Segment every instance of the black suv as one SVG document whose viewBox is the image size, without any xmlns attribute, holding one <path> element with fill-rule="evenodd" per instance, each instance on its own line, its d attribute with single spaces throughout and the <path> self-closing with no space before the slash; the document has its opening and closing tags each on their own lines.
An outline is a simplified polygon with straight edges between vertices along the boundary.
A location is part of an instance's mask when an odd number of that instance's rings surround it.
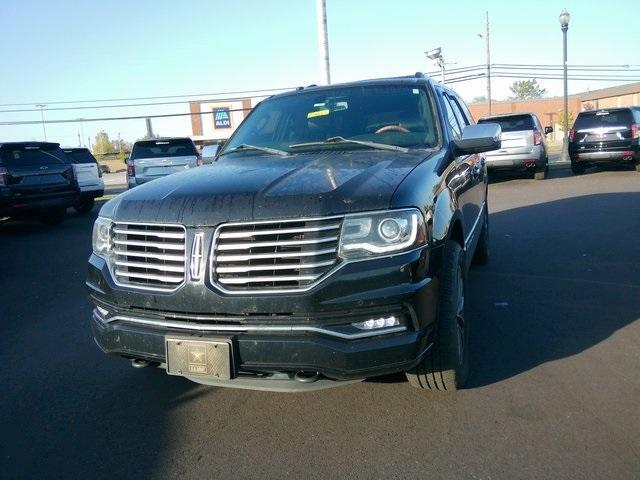
<svg viewBox="0 0 640 480">
<path fill-rule="evenodd" d="M 64 219 L 67 207 L 74 205 L 79 197 L 80 193 L 72 165 L 58 143 L 33 142 L 0 143 L 0 217 L 7 216 L 15 218 L 36 217 L 49 224 L 59 223 Z"/>
<path fill-rule="evenodd" d="M 488 259 L 487 173 L 482 152 L 500 148 L 500 127 L 496 124 L 475 125 L 463 101 L 452 91 L 418 73 L 414 76 L 301 89 L 267 98 L 253 110 L 217 156 L 213 164 L 166 177 L 128 191 L 105 204 L 95 224 L 87 284 L 94 307 L 91 323 L 97 345 L 105 352 L 131 358 L 134 366 L 158 364 L 171 373 L 205 384 L 285 391 L 322 388 L 393 372 L 406 372 L 410 382 L 418 388 L 448 390 L 462 387 L 468 374 L 469 319 L 465 316 L 467 270 L 473 258 L 482 263 Z"/>
<path fill-rule="evenodd" d="M 569 153 L 573 174 L 582 174 L 588 166 L 599 164 L 624 164 L 635 166 L 636 171 L 640 172 L 640 107 L 629 107 L 580 112 L 569 134 Z"/>
</svg>

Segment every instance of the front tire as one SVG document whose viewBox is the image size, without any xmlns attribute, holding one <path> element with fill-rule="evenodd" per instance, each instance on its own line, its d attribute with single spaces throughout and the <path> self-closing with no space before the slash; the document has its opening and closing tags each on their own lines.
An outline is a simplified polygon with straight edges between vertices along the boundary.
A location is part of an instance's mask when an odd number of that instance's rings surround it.
<svg viewBox="0 0 640 480">
<path fill-rule="evenodd" d="M 465 312 L 466 277 L 464 251 L 458 243 L 448 240 L 444 249 L 436 325 L 435 340 L 429 352 L 425 355 L 417 366 L 406 374 L 409 383 L 416 388 L 431 390 L 457 390 L 462 389 L 468 377 L 469 365 L 468 345 L 469 341 L 469 327 Z"/>
</svg>

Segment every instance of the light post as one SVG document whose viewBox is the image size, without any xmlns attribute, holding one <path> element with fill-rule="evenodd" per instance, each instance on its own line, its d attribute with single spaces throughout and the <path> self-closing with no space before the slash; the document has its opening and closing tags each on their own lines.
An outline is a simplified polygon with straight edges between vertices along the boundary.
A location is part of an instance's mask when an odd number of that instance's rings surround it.
<svg viewBox="0 0 640 480">
<path fill-rule="evenodd" d="M 35 106 L 39 108 L 40 108 L 41 114 L 42 126 L 43 130 L 44 140 L 47 141 L 47 138 L 45 124 L 43 109 L 48 105 L 44 104 L 36 104 Z"/>
<path fill-rule="evenodd" d="M 425 54 L 429 59 L 433 60 L 436 65 L 441 68 L 441 83 L 444 84 L 445 82 L 445 62 L 441 52 L 443 50 L 439 47 L 434 49 L 426 51 Z"/>
<path fill-rule="evenodd" d="M 568 101 L 567 56 L 567 33 L 570 19 L 570 15 L 566 9 L 564 9 L 559 16 L 559 20 L 563 36 L 563 62 L 564 96 L 563 119 L 563 146 L 562 159 L 566 162 L 568 155 Z"/>
<path fill-rule="evenodd" d="M 327 26 L 326 0 L 316 0 L 318 40 L 320 60 L 322 75 L 322 82 L 326 84 L 331 84 L 330 68 Z"/>
<path fill-rule="evenodd" d="M 486 45 L 486 71 L 487 87 L 486 85 L 487 93 L 487 97 L 488 115 L 491 115 L 492 111 L 491 86 L 491 72 L 490 49 L 490 32 L 489 17 L 489 13 L 490 12 L 486 11 L 486 34 L 478 34 L 478 37 L 485 39 Z"/>
</svg>

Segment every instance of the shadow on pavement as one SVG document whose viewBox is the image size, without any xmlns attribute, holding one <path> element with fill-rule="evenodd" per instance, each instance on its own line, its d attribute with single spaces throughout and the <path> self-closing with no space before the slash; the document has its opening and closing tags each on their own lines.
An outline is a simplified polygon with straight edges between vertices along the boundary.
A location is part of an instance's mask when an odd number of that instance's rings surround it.
<svg viewBox="0 0 640 480">
<path fill-rule="evenodd" d="M 470 387 L 479 387 L 501 381 L 530 370 L 544 363 L 578 354 L 604 340 L 640 317 L 640 244 L 636 235 L 640 230 L 640 193 L 611 193 L 578 197 L 523 207 L 491 214 L 491 259 L 487 266 L 472 269 L 470 273 L 470 288 L 472 316 L 472 369 Z"/>
</svg>

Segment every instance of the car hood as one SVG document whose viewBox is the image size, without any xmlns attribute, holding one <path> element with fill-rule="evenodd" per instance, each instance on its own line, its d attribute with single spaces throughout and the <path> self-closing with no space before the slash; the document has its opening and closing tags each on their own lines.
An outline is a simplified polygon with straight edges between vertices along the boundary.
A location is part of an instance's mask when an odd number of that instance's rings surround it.
<svg viewBox="0 0 640 480">
<path fill-rule="evenodd" d="M 412 151 L 406 154 L 386 151 L 352 150 L 342 151 L 303 153 L 285 157 L 258 154 L 234 155 L 222 158 L 214 164 L 171 175 L 137 187 L 120 195 L 104 206 L 101 214 L 125 222 L 155 222 L 178 223 L 190 226 L 214 225 L 224 222 L 283 218 L 319 216 L 388 208 L 394 191 L 412 169 L 433 153 L 428 151 Z"/>
</svg>

